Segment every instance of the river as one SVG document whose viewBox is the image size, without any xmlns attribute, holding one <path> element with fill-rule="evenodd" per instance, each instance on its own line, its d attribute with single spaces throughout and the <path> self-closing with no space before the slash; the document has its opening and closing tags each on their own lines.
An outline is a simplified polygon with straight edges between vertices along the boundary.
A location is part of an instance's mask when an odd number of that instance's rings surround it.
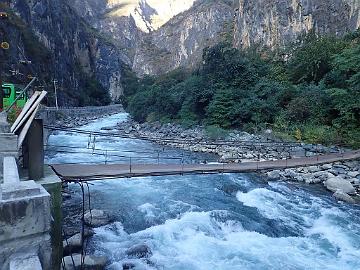
<svg viewBox="0 0 360 270">
<path fill-rule="evenodd" d="M 338 203 L 321 186 L 275 181 L 268 182 L 266 178 L 257 174 L 219 174 L 215 175 L 195 175 L 118 179 L 94 182 L 90 187 L 92 208 L 107 210 L 114 218 L 114 223 L 95 229 L 96 234 L 92 236 L 88 245 L 89 250 L 97 255 L 106 255 L 110 261 L 106 269 L 123 269 L 123 263 L 132 263 L 136 269 L 207 270 L 286 269 L 316 269 L 351 270 L 360 269 L 360 208 L 343 203 Z M 104 162 L 104 155 L 90 155 L 87 147 L 93 145 L 87 135 L 60 132 L 50 137 L 49 144 L 54 145 L 54 151 L 48 151 L 47 163 Z M 142 157 L 146 151 L 161 151 L 163 147 L 141 140 L 104 137 L 96 139 L 96 148 L 118 151 L 136 161 L 145 161 Z M 99 131 L 103 127 L 113 126 L 117 123 L 126 120 L 128 114 L 122 113 L 97 120 L 81 128 L 85 130 Z M 127 258 L 126 250 L 137 244 L 146 244 L 151 250 L 151 254 L 145 259 Z M 80 193 L 78 187 L 74 184 L 69 187 L 73 194 L 72 198 L 64 202 L 64 213 L 70 213 L 80 201 Z M 83 147 L 85 153 L 58 153 L 64 149 L 62 146 Z M 169 157 L 183 155 L 182 151 L 175 149 L 165 149 L 163 156 Z M 115 158 L 107 157 L 108 162 L 119 162 Z M 193 158 L 187 153 L 185 158 L 189 163 Z M 179 162 L 169 158 L 160 162 Z M 198 155 L 199 161 L 203 157 Z M 64 222 L 71 222 L 69 218 Z"/>
</svg>

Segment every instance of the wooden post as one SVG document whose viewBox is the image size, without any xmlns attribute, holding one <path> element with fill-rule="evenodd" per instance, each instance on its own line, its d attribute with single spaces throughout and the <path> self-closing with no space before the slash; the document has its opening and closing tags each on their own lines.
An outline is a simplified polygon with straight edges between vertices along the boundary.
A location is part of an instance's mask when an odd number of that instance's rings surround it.
<svg viewBox="0 0 360 270">
<path fill-rule="evenodd" d="M 29 179 L 34 180 L 38 180 L 44 177 L 44 156 L 43 133 L 43 123 L 42 119 L 35 119 L 32 123 L 28 132 L 27 137 L 28 159 Z"/>
</svg>

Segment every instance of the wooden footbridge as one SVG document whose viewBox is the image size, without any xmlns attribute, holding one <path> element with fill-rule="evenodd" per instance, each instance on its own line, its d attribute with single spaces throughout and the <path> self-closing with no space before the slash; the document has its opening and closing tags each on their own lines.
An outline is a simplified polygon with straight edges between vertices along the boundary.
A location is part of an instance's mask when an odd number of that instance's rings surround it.
<svg viewBox="0 0 360 270">
<path fill-rule="evenodd" d="M 51 166 L 55 173 L 65 182 L 78 182 L 98 180 L 135 177 L 156 176 L 194 174 L 227 173 L 231 173 L 254 172 L 263 170 L 267 170 L 291 168 L 306 166 L 318 165 L 340 161 L 360 159 L 360 150 L 342 153 L 330 154 L 308 157 L 296 158 L 272 161 L 261 161 L 237 163 L 193 164 L 105 164 L 53 164 Z"/>
</svg>

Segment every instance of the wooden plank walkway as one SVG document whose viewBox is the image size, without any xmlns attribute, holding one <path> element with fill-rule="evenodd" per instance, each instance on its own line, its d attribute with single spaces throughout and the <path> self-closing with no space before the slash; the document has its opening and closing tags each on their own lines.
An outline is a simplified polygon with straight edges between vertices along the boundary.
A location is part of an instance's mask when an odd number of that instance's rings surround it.
<svg viewBox="0 0 360 270">
<path fill-rule="evenodd" d="M 142 164 L 85 164 L 56 164 L 51 166 L 55 173 L 64 181 L 87 181 L 120 178 L 173 175 L 192 174 L 219 173 L 230 173 L 253 172 L 264 170 L 292 168 L 304 166 L 309 166 L 348 160 L 360 159 L 360 150 L 356 150 L 343 153 L 331 154 L 310 157 L 296 158 L 285 160 L 250 162 L 227 164 Z"/>
</svg>

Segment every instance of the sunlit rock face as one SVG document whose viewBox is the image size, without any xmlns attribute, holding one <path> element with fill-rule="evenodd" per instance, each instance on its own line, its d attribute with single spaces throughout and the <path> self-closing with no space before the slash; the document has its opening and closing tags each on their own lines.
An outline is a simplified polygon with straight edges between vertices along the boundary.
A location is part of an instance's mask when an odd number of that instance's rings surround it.
<svg viewBox="0 0 360 270">
<path fill-rule="evenodd" d="M 158 29 L 172 18 L 177 15 L 191 8 L 196 0 L 107 0 L 107 7 L 109 11 L 107 15 L 110 17 L 120 17 L 124 16 L 133 18 L 137 27 L 144 32 L 148 32 L 153 31 Z"/>
<path fill-rule="evenodd" d="M 329 34 L 342 35 L 350 31 L 356 30 L 360 25 L 360 17 L 359 13 L 360 7 L 360 0 L 275 0 L 271 1 L 265 0 L 238 0 L 238 6 L 236 9 L 236 18 L 234 31 L 235 47 L 247 47 L 253 44 L 258 44 L 265 46 L 272 47 L 285 44 L 295 39 L 301 34 L 313 30 L 317 33 L 322 34 Z"/>
<path fill-rule="evenodd" d="M 192 8 L 182 14 L 175 17 L 159 29 L 144 36 L 136 51 L 133 63 L 133 69 L 138 75 L 153 74 L 162 74 L 180 67 L 195 68 L 201 61 L 202 54 L 204 48 L 215 44 L 226 39 L 232 31 L 233 15 L 233 1 L 200 1 L 194 4 Z"/>
<path fill-rule="evenodd" d="M 130 47 L 138 38 L 139 32 L 148 33 L 158 29 L 175 16 L 191 8 L 196 0 L 74 0 L 71 4 L 80 16 L 84 18 L 96 28 L 106 33 L 111 34 L 111 37 L 126 47 Z"/>
</svg>

